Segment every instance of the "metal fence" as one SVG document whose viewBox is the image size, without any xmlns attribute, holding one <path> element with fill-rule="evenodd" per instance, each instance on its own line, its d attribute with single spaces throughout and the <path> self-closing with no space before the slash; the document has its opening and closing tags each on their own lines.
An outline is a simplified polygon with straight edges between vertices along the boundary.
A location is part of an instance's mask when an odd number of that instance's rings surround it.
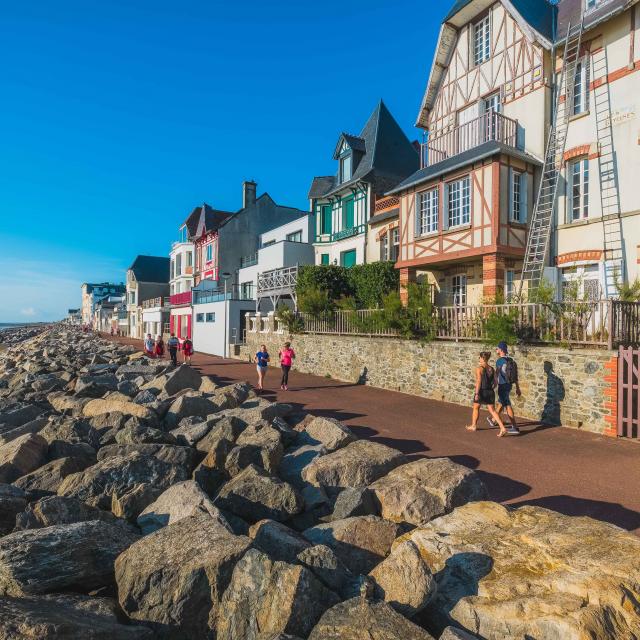
<svg viewBox="0 0 640 640">
<path fill-rule="evenodd" d="M 521 342 L 548 344 L 566 344 L 612 348 L 618 345 L 640 345 L 640 303 L 630 303 L 611 300 L 581 302 L 529 303 L 433 307 L 431 315 L 415 314 L 414 327 L 417 333 L 430 333 L 435 339 L 481 341 L 486 339 L 492 323 L 500 322 L 500 317 L 507 317 L 511 328 Z M 381 310 L 370 309 L 353 311 L 338 311 L 318 316 L 302 313 L 297 314 L 302 332 L 313 334 L 355 335 L 399 337 L 402 333 L 390 323 Z"/>
</svg>

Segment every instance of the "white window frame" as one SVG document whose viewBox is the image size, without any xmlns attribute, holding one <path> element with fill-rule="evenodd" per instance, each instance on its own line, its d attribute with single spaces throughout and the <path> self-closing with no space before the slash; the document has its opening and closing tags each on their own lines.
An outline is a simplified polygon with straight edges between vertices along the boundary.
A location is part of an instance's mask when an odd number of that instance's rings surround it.
<svg viewBox="0 0 640 640">
<path fill-rule="evenodd" d="M 472 31 L 473 58 L 474 66 L 478 66 L 489 60 L 491 56 L 491 14 L 489 13 L 479 21 L 473 24 Z"/>
<path fill-rule="evenodd" d="M 400 249 L 400 240 L 399 227 L 395 226 L 390 232 L 390 240 L 389 244 L 390 250 L 390 258 L 394 263 L 398 260 Z"/>
<path fill-rule="evenodd" d="M 526 171 L 510 169 L 509 182 L 509 221 L 520 224 L 526 223 L 528 211 L 528 175 Z"/>
<path fill-rule="evenodd" d="M 439 207 L 439 187 L 434 188 L 417 194 L 418 201 L 417 211 L 418 209 L 416 235 L 420 237 L 433 233 L 437 233 L 438 229 Z"/>
<path fill-rule="evenodd" d="M 589 112 L 590 98 L 590 94 L 589 90 L 590 82 L 590 57 L 586 55 L 576 62 L 576 66 L 572 97 L 571 113 L 575 116 Z"/>
<path fill-rule="evenodd" d="M 340 183 L 343 183 L 351 179 L 353 172 L 353 164 L 352 155 L 350 152 L 340 157 L 339 161 L 340 177 Z M 348 166 L 348 172 L 346 169 Z"/>
<path fill-rule="evenodd" d="M 389 261 L 389 235 L 386 231 L 381 238 L 381 261 Z"/>
<path fill-rule="evenodd" d="M 456 180 L 445 184 L 445 196 L 446 212 L 443 217 L 446 224 L 447 230 L 469 225 L 471 221 L 471 183 L 470 176 L 468 175 Z"/>
<path fill-rule="evenodd" d="M 303 241 L 302 236 L 302 230 L 297 230 L 286 235 L 286 240 L 292 242 L 296 242 L 300 243 Z"/>
<path fill-rule="evenodd" d="M 205 250 L 205 262 L 209 262 L 212 261 L 213 257 L 212 253 L 213 247 L 212 243 L 206 245 Z"/>
<path fill-rule="evenodd" d="M 451 277 L 451 282 L 452 302 L 454 306 L 466 306 L 467 302 L 467 274 L 459 274 Z"/>
<path fill-rule="evenodd" d="M 505 302 L 510 302 L 514 294 L 515 290 L 515 269 L 505 269 L 504 292 L 504 296 Z"/>
<path fill-rule="evenodd" d="M 563 300 L 564 298 L 565 283 L 578 282 L 578 294 L 581 298 L 585 296 L 586 291 L 584 283 L 593 281 L 597 282 L 598 291 L 596 296 L 589 297 L 590 300 L 597 300 L 601 298 L 604 290 L 603 283 L 604 280 L 602 270 L 601 263 L 578 263 L 580 264 L 568 265 L 560 270 L 560 290 Z"/>
<path fill-rule="evenodd" d="M 589 218 L 589 159 L 583 156 L 582 158 L 573 160 L 567 163 L 567 181 L 569 189 L 568 205 L 569 209 L 569 222 L 575 222 Z"/>
<path fill-rule="evenodd" d="M 210 322 L 215 322 L 215 316 L 216 316 L 215 312 L 209 312 L 205 314 L 205 322 L 209 323 Z"/>
</svg>

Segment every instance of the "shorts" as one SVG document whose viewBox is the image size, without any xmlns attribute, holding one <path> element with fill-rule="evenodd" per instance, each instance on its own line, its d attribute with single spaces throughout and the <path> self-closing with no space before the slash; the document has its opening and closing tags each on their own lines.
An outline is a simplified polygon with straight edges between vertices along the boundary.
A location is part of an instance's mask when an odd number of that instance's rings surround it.
<svg viewBox="0 0 640 640">
<path fill-rule="evenodd" d="M 495 405 L 495 393 L 493 389 L 480 389 L 478 396 L 478 403 L 481 405 Z M 475 394 L 472 400 L 474 404 L 476 403 Z"/>
<path fill-rule="evenodd" d="M 263 366 L 257 365 L 256 368 L 257 372 L 260 373 L 264 373 L 266 372 L 268 367 L 267 366 Z"/>
<path fill-rule="evenodd" d="M 511 406 L 510 397 L 510 393 L 512 389 L 512 383 L 504 383 L 498 385 L 498 401 L 503 407 L 507 407 Z"/>
</svg>

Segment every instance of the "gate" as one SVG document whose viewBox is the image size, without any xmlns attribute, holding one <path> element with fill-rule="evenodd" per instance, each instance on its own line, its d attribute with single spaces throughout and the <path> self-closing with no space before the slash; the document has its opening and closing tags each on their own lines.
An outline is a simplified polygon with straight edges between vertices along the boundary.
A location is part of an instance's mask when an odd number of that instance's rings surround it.
<svg viewBox="0 0 640 640">
<path fill-rule="evenodd" d="M 618 436 L 623 437 L 640 439 L 640 350 L 629 347 L 620 347 L 618 363 L 618 400 L 617 404 L 618 428 Z"/>
</svg>

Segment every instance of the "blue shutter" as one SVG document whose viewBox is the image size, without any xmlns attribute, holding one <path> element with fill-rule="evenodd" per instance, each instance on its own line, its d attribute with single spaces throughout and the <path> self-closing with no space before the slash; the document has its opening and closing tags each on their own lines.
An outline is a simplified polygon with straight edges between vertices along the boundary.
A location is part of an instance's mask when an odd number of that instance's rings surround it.
<svg viewBox="0 0 640 640">
<path fill-rule="evenodd" d="M 514 172 L 513 168 L 509 168 L 508 171 L 508 222 L 512 222 L 514 219 L 514 211 L 513 207 L 514 199 Z"/>
<path fill-rule="evenodd" d="M 528 186 L 529 188 L 528 172 L 525 170 L 520 177 L 521 184 L 520 185 L 521 211 L 521 223 L 526 223 L 528 218 Z"/>
<path fill-rule="evenodd" d="M 442 228 L 445 232 L 449 227 L 449 185 L 445 182 L 443 189 L 442 217 Z"/>
<path fill-rule="evenodd" d="M 415 202 L 414 206 L 415 216 L 415 236 L 418 237 L 420 236 L 420 224 L 421 194 L 416 192 L 415 197 Z"/>
</svg>

